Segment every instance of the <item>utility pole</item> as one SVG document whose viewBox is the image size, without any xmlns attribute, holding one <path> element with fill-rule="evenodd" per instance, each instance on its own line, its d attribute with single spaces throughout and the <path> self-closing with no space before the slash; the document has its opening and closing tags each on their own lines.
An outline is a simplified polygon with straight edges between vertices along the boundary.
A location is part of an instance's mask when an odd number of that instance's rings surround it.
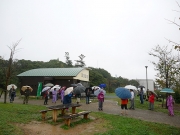
<svg viewBox="0 0 180 135">
<path fill-rule="evenodd" d="M 147 89 L 146 94 L 148 99 L 148 85 L 147 74 L 147 70 L 148 66 L 145 66 L 146 70 L 146 79 Z"/>
</svg>

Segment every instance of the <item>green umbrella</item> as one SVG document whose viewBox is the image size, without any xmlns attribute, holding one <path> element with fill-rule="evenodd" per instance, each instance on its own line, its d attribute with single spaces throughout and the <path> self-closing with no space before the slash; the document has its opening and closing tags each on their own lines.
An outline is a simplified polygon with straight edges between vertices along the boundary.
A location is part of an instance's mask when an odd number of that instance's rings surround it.
<svg viewBox="0 0 180 135">
<path fill-rule="evenodd" d="M 165 88 L 160 91 L 160 92 L 167 93 L 176 93 L 171 89 L 169 88 Z"/>
</svg>

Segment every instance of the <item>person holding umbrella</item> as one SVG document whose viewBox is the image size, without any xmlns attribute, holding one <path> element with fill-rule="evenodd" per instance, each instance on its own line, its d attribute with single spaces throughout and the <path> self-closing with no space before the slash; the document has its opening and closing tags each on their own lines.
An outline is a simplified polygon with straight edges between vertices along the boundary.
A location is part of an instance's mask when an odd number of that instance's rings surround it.
<svg viewBox="0 0 180 135">
<path fill-rule="evenodd" d="M 50 87 L 48 90 L 44 91 L 43 98 L 44 96 L 44 105 L 48 105 L 47 102 L 48 104 L 48 99 Z"/>
<path fill-rule="evenodd" d="M 149 110 L 154 110 L 154 105 L 155 97 L 153 92 L 151 91 L 150 90 L 149 101 Z"/>
<path fill-rule="evenodd" d="M 128 109 L 133 109 L 134 110 L 135 109 L 134 104 L 134 92 L 131 88 L 130 90 L 131 94 L 130 102 L 131 100 L 130 104 L 130 108 Z"/>
<path fill-rule="evenodd" d="M 26 104 L 24 103 L 28 104 L 28 102 L 31 91 L 29 87 L 27 87 L 24 92 L 24 99 L 23 104 Z"/>
<path fill-rule="evenodd" d="M 97 99 L 98 97 L 98 102 L 99 102 L 98 106 L 98 110 L 101 111 L 103 111 L 103 105 L 104 99 L 104 95 L 103 91 L 99 91 L 101 92 L 99 93 Z"/>
<path fill-rule="evenodd" d="M 143 94 L 144 96 L 143 88 L 141 86 L 139 94 L 140 98 L 140 103 L 143 104 Z"/>
<path fill-rule="evenodd" d="M 173 107 L 175 102 L 171 94 L 169 92 L 168 94 L 167 103 L 169 114 L 169 116 L 174 116 L 174 114 Z"/>
<path fill-rule="evenodd" d="M 52 92 L 52 103 L 56 103 L 57 99 L 57 92 L 55 87 L 54 90 Z"/>
<path fill-rule="evenodd" d="M 121 111 L 122 109 L 121 113 L 123 116 L 123 114 L 127 115 L 127 109 L 128 99 L 121 99 L 120 97 L 121 101 Z"/>
<path fill-rule="evenodd" d="M 85 91 L 86 97 L 86 104 L 89 104 L 89 100 L 92 89 L 93 88 L 89 87 L 88 88 L 87 87 Z"/>
</svg>

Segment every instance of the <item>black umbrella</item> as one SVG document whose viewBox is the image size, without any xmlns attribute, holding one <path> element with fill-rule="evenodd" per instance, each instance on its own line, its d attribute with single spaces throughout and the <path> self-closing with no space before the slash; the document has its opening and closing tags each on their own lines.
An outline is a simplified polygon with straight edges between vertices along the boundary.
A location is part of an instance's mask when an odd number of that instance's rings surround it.
<svg viewBox="0 0 180 135">
<path fill-rule="evenodd" d="M 139 86 L 139 88 L 146 88 L 143 86 Z"/>
</svg>

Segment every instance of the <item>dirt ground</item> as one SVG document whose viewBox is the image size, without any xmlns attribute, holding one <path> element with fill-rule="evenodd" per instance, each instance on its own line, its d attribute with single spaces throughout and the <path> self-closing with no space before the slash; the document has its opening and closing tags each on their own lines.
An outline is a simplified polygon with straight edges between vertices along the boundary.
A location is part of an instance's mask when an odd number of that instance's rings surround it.
<svg viewBox="0 0 180 135">
<path fill-rule="evenodd" d="M 89 123 L 81 124 L 67 130 L 61 128 L 59 127 L 63 124 L 53 125 L 43 122 L 32 121 L 31 123 L 27 124 L 17 124 L 18 128 L 19 127 L 22 131 L 23 129 L 24 135 L 85 135 L 83 134 L 89 135 L 93 135 L 95 133 L 101 132 L 105 132 L 106 130 L 106 129 L 102 127 L 104 126 L 100 126 L 98 125 L 104 123 L 102 119 L 97 119 Z"/>
<path fill-rule="evenodd" d="M 84 134 L 88 135 L 92 135 L 101 131 L 101 132 L 105 132 L 107 130 L 106 129 L 102 124 L 106 122 L 101 119 L 92 118 L 91 114 L 89 118 L 93 119 L 93 121 L 89 123 L 80 124 L 67 130 L 65 130 L 60 127 L 63 123 L 56 125 L 52 125 L 42 121 L 43 122 L 32 121 L 31 123 L 27 124 L 17 124 L 17 125 L 20 129 L 24 131 L 24 135 L 65 135 L 63 134 L 70 135 L 84 135 Z M 180 116 L 177 116 L 171 117 L 164 113 L 147 110 L 144 110 L 137 109 L 133 110 L 128 110 L 128 115 L 124 117 L 130 117 L 147 121 L 155 122 L 160 123 L 164 123 L 172 126 L 179 127 L 180 127 Z M 112 114 L 116 115 L 120 115 L 120 106 L 118 106 L 116 101 L 105 99 L 103 110 L 104 113 Z M 81 101 L 82 106 L 77 109 L 95 111 L 93 112 L 98 112 L 98 103 L 96 102 L 88 104 L 85 104 L 85 100 Z M 43 105 L 43 100 L 41 100 L 29 99 L 29 104 L 39 105 Z M 22 99 L 16 98 L 15 99 L 14 103 L 18 103 L 22 104 Z M 47 107 L 53 105 L 50 99 L 47 106 Z M 59 99 L 56 104 L 61 104 Z M 0 102 L 3 102 L 3 98 L 0 98 Z"/>
</svg>

